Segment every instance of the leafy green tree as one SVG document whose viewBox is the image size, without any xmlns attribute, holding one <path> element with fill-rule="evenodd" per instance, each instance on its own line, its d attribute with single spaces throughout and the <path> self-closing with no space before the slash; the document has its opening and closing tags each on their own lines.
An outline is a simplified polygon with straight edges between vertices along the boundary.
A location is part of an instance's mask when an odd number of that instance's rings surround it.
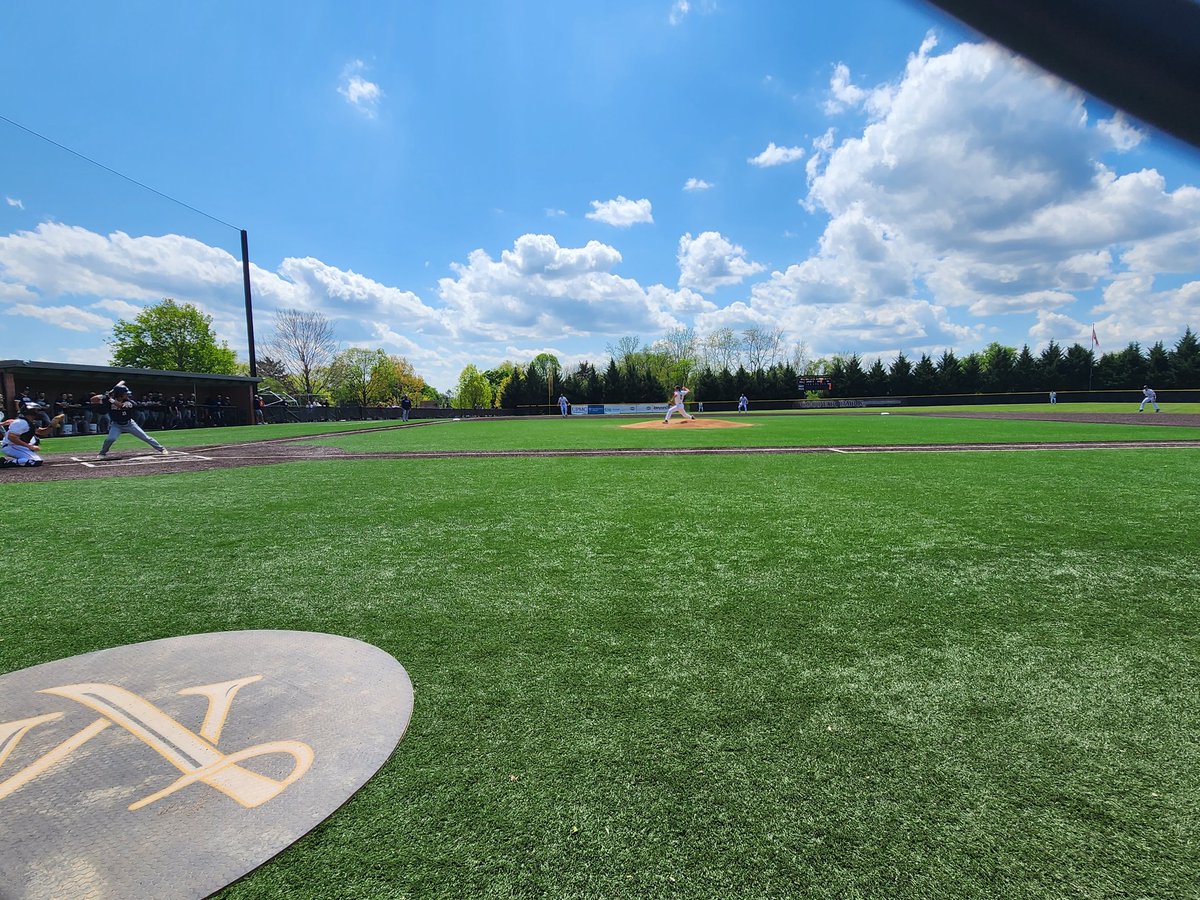
<svg viewBox="0 0 1200 900">
<path fill-rule="evenodd" d="M 621 338 L 614 344 L 607 345 L 606 352 L 611 359 L 617 364 L 618 369 L 625 369 L 630 359 L 638 350 L 640 346 L 640 339 L 635 336 L 626 336 Z"/>
<path fill-rule="evenodd" d="M 501 385 L 498 405 L 505 409 L 516 410 L 520 407 L 528 405 L 525 380 L 521 369 L 514 364 L 513 371 Z"/>
<path fill-rule="evenodd" d="M 459 408 L 467 409 L 490 408 L 492 398 L 491 385 L 487 378 L 473 365 L 468 364 L 460 374 L 455 395 L 455 405 Z"/>
<path fill-rule="evenodd" d="M 366 406 L 378 401 L 372 397 L 371 388 L 372 375 L 380 367 L 388 364 L 388 357 L 382 349 L 374 350 L 352 347 L 336 355 L 328 367 L 327 380 L 330 394 L 336 404 Z"/>
<path fill-rule="evenodd" d="M 516 373 L 520 371 L 519 367 L 513 362 L 506 360 L 493 369 L 488 370 L 483 373 L 491 385 L 493 401 L 497 407 L 513 408 L 503 401 L 507 395 L 506 388 L 508 383 Z"/>
<path fill-rule="evenodd" d="M 675 385 L 684 385 L 690 380 L 697 364 L 697 342 L 693 328 L 676 328 L 666 334 L 664 338 L 653 345 L 650 357 L 652 368 L 665 391 L 673 391 Z"/>
<path fill-rule="evenodd" d="M 431 390 L 424 378 L 416 373 L 415 368 L 405 357 L 394 355 L 388 355 L 389 364 L 394 368 L 394 382 L 398 391 L 391 396 L 397 403 L 403 394 L 407 394 L 411 399 L 422 398 Z"/>
<path fill-rule="evenodd" d="M 531 365 L 537 370 L 539 376 L 546 383 L 546 401 L 548 410 L 553 404 L 553 395 L 556 381 L 561 371 L 561 364 L 557 357 L 552 354 L 543 352 L 534 357 Z"/>
<path fill-rule="evenodd" d="M 179 304 L 171 298 L 164 298 L 161 302 L 147 306 L 130 321 L 118 320 L 108 341 L 113 350 L 110 362 L 112 366 L 217 374 L 235 374 L 237 370 L 236 356 L 223 340 L 219 342 L 212 328 L 212 319 L 190 303 Z"/>
</svg>

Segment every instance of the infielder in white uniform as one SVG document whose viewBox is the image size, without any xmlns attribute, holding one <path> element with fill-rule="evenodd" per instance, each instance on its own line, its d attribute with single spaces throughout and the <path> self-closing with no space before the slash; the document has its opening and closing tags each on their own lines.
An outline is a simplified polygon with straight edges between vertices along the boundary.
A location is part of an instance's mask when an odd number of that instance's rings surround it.
<svg viewBox="0 0 1200 900">
<path fill-rule="evenodd" d="M 677 386 L 674 391 L 672 399 L 672 404 L 668 410 L 663 424 L 668 424 L 674 412 L 680 412 L 685 419 L 690 421 L 695 418 L 685 410 L 685 397 L 690 391 L 685 387 Z"/>
<path fill-rule="evenodd" d="M 1147 403 L 1151 404 L 1156 412 L 1161 411 L 1156 401 L 1156 392 L 1147 385 L 1143 389 L 1144 398 L 1139 406 L 1139 412 L 1143 411 Z"/>
</svg>

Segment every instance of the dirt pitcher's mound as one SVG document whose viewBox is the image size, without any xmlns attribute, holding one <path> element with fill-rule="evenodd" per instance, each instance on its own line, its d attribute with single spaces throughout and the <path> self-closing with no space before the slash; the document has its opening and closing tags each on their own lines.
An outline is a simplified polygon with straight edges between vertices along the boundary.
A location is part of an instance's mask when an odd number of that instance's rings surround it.
<svg viewBox="0 0 1200 900">
<path fill-rule="evenodd" d="M 690 420 L 677 418 L 673 418 L 668 425 L 661 420 L 657 420 L 627 424 L 619 427 L 630 429 L 669 429 L 674 430 L 682 428 L 692 429 L 703 428 L 720 428 L 753 427 L 751 423 L 745 422 L 736 422 L 727 420 L 696 417 Z"/>
</svg>

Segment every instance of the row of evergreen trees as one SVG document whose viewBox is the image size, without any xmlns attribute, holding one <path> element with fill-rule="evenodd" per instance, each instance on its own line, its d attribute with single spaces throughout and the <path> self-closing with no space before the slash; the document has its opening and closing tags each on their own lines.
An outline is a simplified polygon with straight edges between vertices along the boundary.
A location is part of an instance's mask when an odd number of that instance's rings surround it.
<svg viewBox="0 0 1200 900">
<path fill-rule="evenodd" d="M 1077 343 L 1065 350 L 1054 341 L 1035 356 L 1026 345 L 1019 350 L 996 343 L 960 359 L 948 349 L 936 360 L 923 353 L 915 363 L 901 352 L 889 365 L 878 359 L 866 368 L 857 354 L 809 361 L 800 372 L 791 363 L 777 363 L 755 371 L 702 368 L 685 360 L 666 369 L 650 355 L 632 354 L 620 362 L 611 359 L 603 372 L 585 361 L 570 372 L 557 375 L 531 363 L 527 368 L 517 367 L 498 388 L 496 405 L 504 408 L 551 407 L 562 393 L 574 404 L 664 402 L 676 382 L 685 382 L 692 390 L 690 401 L 734 401 L 743 391 L 754 401 L 793 400 L 803 395 L 798 386 L 800 376 L 820 374 L 830 377 L 833 397 L 922 396 L 947 394 L 1138 390 L 1147 383 L 1157 390 L 1200 387 L 1200 342 L 1189 326 L 1170 350 L 1159 341 L 1146 352 L 1135 342 L 1117 352 L 1099 355 Z"/>
<path fill-rule="evenodd" d="M 1149 383 L 1157 390 L 1177 388 L 1200 388 L 1200 342 L 1189 327 L 1170 351 L 1159 341 L 1145 353 L 1135 341 L 1119 352 L 1096 355 L 1077 342 L 1064 351 L 1054 340 L 1036 357 L 1025 345 L 1020 351 L 994 343 L 980 353 L 973 353 L 960 360 L 947 350 L 936 361 L 923 354 L 915 364 L 902 353 L 887 367 L 878 359 L 866 370 L 857 356 L 833 359 L 826 372 L 834 383 L 834 396 L 921 396 L 945 394 L 1136 390 Z"/>
</svg>

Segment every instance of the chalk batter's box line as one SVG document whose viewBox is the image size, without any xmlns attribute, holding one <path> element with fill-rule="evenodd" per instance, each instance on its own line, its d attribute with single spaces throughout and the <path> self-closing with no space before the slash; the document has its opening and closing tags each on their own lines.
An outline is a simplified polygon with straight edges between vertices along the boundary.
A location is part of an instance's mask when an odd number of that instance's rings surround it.
<svg viewBox="0 0 1200 900">
<path fill-rule="evenodd" d="M 110 460 L 85 459 L 73 456 L 71 460 L 89 468 L 101 468 L 130 466 L 155 465 L 170 461 L 211 461 L 212 457 L 178 451 L 171 451 L 169 458 L 157 454 Z"/>
</svg>

